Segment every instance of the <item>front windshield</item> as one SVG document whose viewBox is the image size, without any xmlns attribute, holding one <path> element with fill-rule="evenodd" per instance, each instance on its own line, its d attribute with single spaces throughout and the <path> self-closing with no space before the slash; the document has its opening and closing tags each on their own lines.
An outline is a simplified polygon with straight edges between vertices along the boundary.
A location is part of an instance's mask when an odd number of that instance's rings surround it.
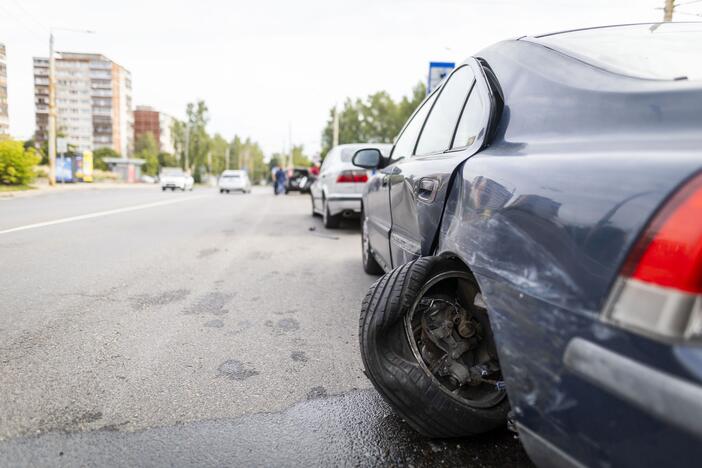
<svg viewBox="0 0 702 468">
<path fill-rule="evenodd" d="M 183 171 L 179 169 L 163 169 L 161 173 L 162 176 L 183 176 L 185 175 Z"/>
</svg>

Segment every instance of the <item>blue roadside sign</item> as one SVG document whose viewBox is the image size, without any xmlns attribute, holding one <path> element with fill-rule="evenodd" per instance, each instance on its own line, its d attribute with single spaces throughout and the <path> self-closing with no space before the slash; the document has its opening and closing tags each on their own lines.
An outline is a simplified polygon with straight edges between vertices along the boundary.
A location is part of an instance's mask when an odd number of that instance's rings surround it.
<svg viewBox="0 0 702 468">
<path fill-rule="evenodd" d="M 56 181 L 65 183 L 68 182 L 74 182 L 73 169 L 73 157 L 69 156 L 62 155 L 56 159 Z"/>
<path fill-rule="evenodd" d="M 427 94 L 429 94 L 440 85 L 443 80 L 448 76 L 455 67 L 455 62 L 430 62 L 429 67 L 429 72 L 427 86 Z"/>
</svg>

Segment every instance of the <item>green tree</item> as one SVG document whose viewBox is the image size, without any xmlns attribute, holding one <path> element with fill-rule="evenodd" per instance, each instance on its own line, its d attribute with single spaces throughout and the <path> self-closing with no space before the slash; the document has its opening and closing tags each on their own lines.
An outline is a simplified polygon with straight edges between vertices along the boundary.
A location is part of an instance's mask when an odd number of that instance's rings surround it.
<svg viewBox="0 0 702 468">
<path fill-rule="evenodd" d="M 159 150 L 158 145 L 154 136 L 151 132 L 147 132 L 139 136 L 135 143 L 135 154 L 136 158 L 146 161 L 142 167 L 142 172 L 147 175 L 156 175 L 159 171 L 159 163 L 158 158 Z"/>
<path fill-rule="evenodd" d="M 271 155 L 271 156 L 268 163 L 268 168 L 271 172 L 274 167 L 275 167 L 282 164 L 283 159 L 285 158 L 279 153 L 275 153 Z"/>
<path fill-rule="evenodd" d="M 21 141 L 3 140 L 0 143 L 0 183 L 7 185 L 25 185 L 31 182 L 35 177 L 34 168 L 41 159 L 34 148 L 30 148 L 26 149 Z"/>
<path fill-rule="evenodd" d="M 211 141 L 206 129 L 207 124 L 209 121 L 209 111 L 204 101 L 200 100 L 195 103 L 189 103 L 186 108 L 187 122 L 186 134 L 188 143 L 188 163 L 189 167 L 187 169 L 191 171 L 196 182 L 200 182 L 203 174 L 207 166 L 207 156 L 210 149 Z"/>
<path fill-rule="evenodd" d="M 108 166 L 104 159 L 107 158 L 119 158 L 120 154 L 113 149 L 108 147 L 102 147 L 104 148 L 99 148 L 93 151 L 93 165 L 95 169 L 104 170 L 108 170 Z"/>
<path fill-rule="evenodd" d="M 292 148 L 292 162 L 294 167 L 309 167 L 311 163 L 310 158 L 304 154 L 304 149 L 303 145 L 294 145 Z"/>
<path fill-rule="evenodd" d="M 166 152 L 159 152 L 158 157 L 159 170 L 164 167 L 175 167 L 179 166 L 179 162 L 177 157 L 173 154 Z"/>
<path fill-rule="evenodd" d="M 235 168 L 243 169 L 247 171 L 252 182 L 257 183 L 264 179 L 268 180 L 269 169 L 264 160 L 264 154 L 258 143 L 254 142 L 249 138 L 242 140 L 239 136 L 235 136 L 232 142 L 233 161 L 230 167 Z"/>
<path fill-rule="evenodd" d="M 399 102 L 395 102 L 387 92 L 381 91 L 368 96 L 364 100 L 347 98 L 339 112 L 339 144 L 359 142 L 392 143 L 397 136 L 408 119 L 426 95 L 426 86 L 420 82 L 414 87 L 410 96 L 404 96 Z M 323 157 L 331 149 L 333 138 L 333 131 L 334 109 L 332 108 L 329 114 L 329 118 L 322 132 L 322 153 Z"/>
<path fill-rule="evenodd" d="M 178 120 L 174 120 L 171 126 L 171 133 L 172 143 L 174 147 L 174 155 L 177 161 L 174 166 L 179 166 L 185 170 L 185 141 L 186 127 L 184 122 Z"/>
<path fill-rule="evenodd" d="M 210 152 L 209 150 L 211 163 L 210 173 L 215 174 L 220 174 L 223 170 L 233 168 L 231 154 L 230 143 L 223 137 L 219 134 L 215 134 L 211 139 Z M 229 151 L 229 167 L 226 167 L 227 152 Z"/>
</svg>

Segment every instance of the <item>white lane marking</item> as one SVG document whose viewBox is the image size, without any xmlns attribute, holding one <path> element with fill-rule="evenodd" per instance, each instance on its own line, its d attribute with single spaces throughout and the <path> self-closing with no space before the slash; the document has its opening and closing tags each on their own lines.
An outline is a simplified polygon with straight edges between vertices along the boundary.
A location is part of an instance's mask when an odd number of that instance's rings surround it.
<svg viewBox="0 0 702 468">
<path fill-rule="evenodd" d="M 185 198 L 181 198 L 172 200 L 168 200 L 150 203 L 109 210 L 64 218 L 60 219 L 37 223 L 1 230 L 0 235 L 20 231 L 38 228 L 71 222 L 100 217 L 116 214 L 145 209 L 199 199 L 206 197 L 206 195 L 202 195 Z"/>
</svg>

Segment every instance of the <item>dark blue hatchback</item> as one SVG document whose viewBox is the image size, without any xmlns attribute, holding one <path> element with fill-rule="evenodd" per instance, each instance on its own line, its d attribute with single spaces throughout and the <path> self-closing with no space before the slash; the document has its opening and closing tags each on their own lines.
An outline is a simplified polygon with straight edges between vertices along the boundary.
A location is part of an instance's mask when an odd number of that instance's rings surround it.
<svg viewBox="0 0 702 468">
<path fill-rule="evenodd" d="M 418 431 L 434 438 L 479 434 L 512 421 L 530 457 L 540 466 L 700 466 L 702 455 L 702 27 L 702 23 L 663 23 L 594 28 L 500 42 L 464 62 L 423 102 L 402 130 L 388 158 L 371 149 L 356 152 L 354 164 L 379 171 L 368 183 L 363 198 L 362 231 L 363 264 L 367 273 L 386 273 L 370 289 L 361 307 L 360 344 L 367 375 L 384 398 Z"/>
</svg>

